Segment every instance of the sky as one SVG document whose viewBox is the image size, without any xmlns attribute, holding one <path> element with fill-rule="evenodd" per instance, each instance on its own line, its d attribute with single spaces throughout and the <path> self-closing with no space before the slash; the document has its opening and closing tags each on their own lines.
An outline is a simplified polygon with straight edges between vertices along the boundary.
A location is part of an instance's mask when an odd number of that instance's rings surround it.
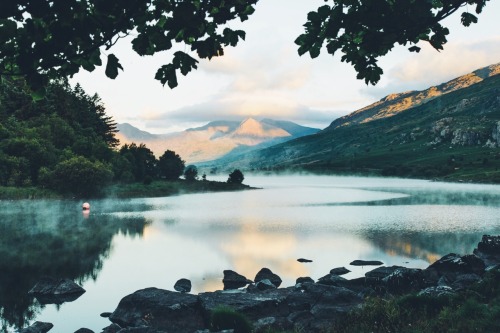
<svg viewBox="0 0 500 333">
<path fill-rule="evenodd" d="M 356 73 L 350 65 L 341 62 L 339 54 L 332 58 L 324 49 L 319 57 L 313 60 L 306 54 L 299 58 L 294 39 L 302 33 L 307 14 L 325 3 L 321 0 L 260 0 L 254 14 L 245 22 L 231 22 L 229 28 L 246 30 L 246 40 L 224 50 L 225 56 L 200 61 L 198 69 L 184 77 L 179 74 L 179 86 L 172 90 L 153 78 L 157 69 L 170 60 L 175 50 L 151 56 L 141 57 L 132 51 L 129 39 L 123 39 L 107 52 L 117 55 L 124 69 L 114 81 L 104 76 L 104 67 L 90 73 L 83 71 L 73 77 L 71 84 L 80 83 L 88 94 L 98 93 L 104 102 L 107 112 L 118 123 L 129 123 L 147 132 L 159 134 L 181 131 L 185 129 L 200 126 L 214 120 L 242 120 L 249 117 L 292 121 L 305 126 L 325 128 L 335 119 L 372 103 L 391 93 L 425 89 L 488 65 L 500 62 L 500 24 L 497 17 L 500 12 L 500 1 L 493 0 L 488 3 L 477 24 L 467 28 L 460 25 L 460 12 L 450 16 L 444 23 L 451 30 L 444 51 L 438 52 L 425 43 L 418 44 L 423 48 L 420 53 L 411 53 L 404 47 L 397 47 L 378 62 L 385 72 L 380 82 L 375 86 L 368 86 L 361 80 L 356 80 Z M 188 48 L 181 46 L 180 50 L 188 52 Z"/>
</svg>

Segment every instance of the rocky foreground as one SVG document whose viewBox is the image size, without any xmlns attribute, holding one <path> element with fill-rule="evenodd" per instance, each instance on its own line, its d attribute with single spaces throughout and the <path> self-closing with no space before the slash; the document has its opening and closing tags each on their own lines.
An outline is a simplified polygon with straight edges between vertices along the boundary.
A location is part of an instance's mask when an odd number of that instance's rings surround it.
<svg viewBox="0 0 500 333">
<path fill-rule="evenodd" d="M 191 286 L 190 280 L 182 279 L 173 287 L 177 292 L 153 288 L 142 289 L 123 298 L 114 312 L 102 315 L 108 316 L 112 324 L 103 329 L 104 333 L 121 333 L 134 332 L 139 333 L 180 332 L 195 333 L 210 332 L 212 314 L 223 306 L 246 316 L 253 324 L 254 332 L 264 332 L 269 329 L 282 330 L 295 330 L 301 332 L 316 332 L 329 329 L 334 322 L 353 309 L 362 307 L 367 297 L 389 297 L 411 293 L 433 296 L 449 295 L 463 292 L 470 286 L 480 281 L 487 271 L 500 269 L 500 236 L 491 236 L 485 235 L 472 254 L 463 256 L 451 253 L 443 257 L 424 270 L 397 266 L 387 267 L 382 266 L 366 273 L 365 277 L 349 280 L 342 277 L 348 270 L 342 267 L 332 269 L 329 273 L 315 282 L 309 277 L 298 278 L 295 286 L 280 289 L 281 279 L 267 268 L 262 269 L 252 281 L 234 271 L 224 271 L 224 291 L 202 293 L 197 295 L 189 294 Z M 52 328 L 51 324 L 38 322 L 20 332 L 46 332 Z M 93 332 L 82 327 L 77 333 Z"/>
</svg>

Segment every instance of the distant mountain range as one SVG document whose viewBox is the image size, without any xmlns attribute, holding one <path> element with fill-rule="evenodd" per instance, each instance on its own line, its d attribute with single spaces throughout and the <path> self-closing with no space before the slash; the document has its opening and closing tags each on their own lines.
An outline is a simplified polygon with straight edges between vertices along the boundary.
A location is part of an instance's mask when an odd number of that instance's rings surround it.
<svg viewBox="0 0 500 333">
<path fill-rule="evenodd" d="M 253 118 L 248 118 L 242 121 L 213 121 L 201 127 L 188 129 L 184 131 L 170 134 L 152 134 L 141 130 L 127 123 L 117 125 L 118 130 L 117 137 L 122 144 L 131 143 L 143 143 L 152 150 L 155 155 L 159 156 L 168 149 L 176 152 L 188 163 L 196 163 L 212 160 L 226 156 L 233 156 L 303 136 L 317 133 L 319 129 L 302 126 L 292 122 L 267 119 L 258 120 Z"/>
<path fill-rule="evenodd" d="M 308 170 L 331 173 L 349 173 L 356 172 L 413 177 L 500 182 L 500 64 L 495 64 L 422 91 L 412 91 L 388 95 L 379 101 L 335 120 L 325 129 L 317 133 L 251 152 L 237 158 L 227 157 L 204 166 L 230 169 L 237 167 L 246 170 Z"/>
</svg>

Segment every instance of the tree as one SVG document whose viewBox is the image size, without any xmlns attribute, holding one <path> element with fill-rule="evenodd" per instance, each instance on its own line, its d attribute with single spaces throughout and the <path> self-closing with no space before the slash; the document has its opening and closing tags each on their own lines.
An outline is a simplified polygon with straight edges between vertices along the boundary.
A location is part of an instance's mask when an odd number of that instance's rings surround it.
<svg viewBox="0 0 500 333">
<path fill-rule="evenodd" d="M 139 182 L 143 182 L 146 177 L 156 178 L 158 173 L 157 166 L 157 161 L 152 151 L 143 144 L 140 144 L 138 147 L 135 143 L 129 144 L 131 145 L 126 144 L 122 146 L 119 152 L 129 163 L 131 170 L 122 170 L 122 172 L 130 171 L 134 175 L 135 181 Z"/>
<path fill-rule="evenodd" d="M 228 29 L 227 24 L 236 19 L 246 21 L 254 11 L 253 7 L 259 0 L 237 0 L 213 1 L 191 0 L 142 0 L 110 1 L 86 0 L 18 1 L 0 1 L 0 76 L 25 76 L 36 97 L 42 96 L 44 87 L 50 79 L 72 76 L 82 68 L 90 72 L 103 64 L 101 57 L 106 50 L 106 75 L 114 80 L 123 67 L 117 57 L 112 53 L 107 52 L 117 41 L 133 32 L 132 49 L 142 56 L 173 49 L 176 43 L 183 44 L 202 59 L 223 55 L 225 46 L 236 46 L 241 39 L 245 39 L 245 31 Z M 299 54 L 309 53 L 314 58 L 319 55 L 323 46 L 333 55 L 340 50 L 343 54 L 341 60 L 352 64 L 358 73 L 357 77 L 373 85 L 379 80 L 382 70 L 377 64 L 377 59 L 387 53 L 397 44 L 405 45 L 410 44 L 409 51 L 419 52 L 419 47 L 415 45 L 420 41 L 427 41 L 437 50 L 442 49 L 449 31 L 440 22 L 466 5 L 475 6 L 475 13 L 480 14 L 488 0 L 324 0 L 329 3 L 308 14 L 304 33 L 296 39 Z M 160 67 L 154 78 L 172 88 L 177 86 L 177 74 L 187 75 L 192 69 L 196 69 L 198 60 L 183 51 L 175 51 L 171 62 Z M 477 17 L 466 10 L 461 15 L 461 22 L 465 27 L 477 22 Z"/>
<path fill-rule="evenodd" d="M 241 184 L 243 183 L 244 177 L 243 173 L 238 169 L 235 169 L 234 171 L 229 174 L 229 177 L 227 181 L 228 183 Z"/>
<path fill-rule="evenodd" d="M 198 175 L 198 170 L 196 166 L 194 165 L 191 165 L 187 166 L 184 172 L 184 175 L 185 179 L 189 181 L 193 181 L 197 179 Z"/>
<path fill-rule="evenodd" d="M 87 196 L 96 194 L 106 185 L 112 180 L 113 176 L 110 166 L 98 161 L 93 162 L 81 156 L 77 156 L 61 162 L 57 164 L 52 172 L 45 170 L 42 177 L 44 185 L 63 193 L 70 193 L 82 196 Z"/>
<path fill-rule="evenodd" d="M 178 154 L 171 150 L 167 150 L 158 160 L 158 167 L 160 175 L 161 176 L 168 180 L 175 180 L 179 178 L 183 174 L 185 163 Z"/>
</svg>

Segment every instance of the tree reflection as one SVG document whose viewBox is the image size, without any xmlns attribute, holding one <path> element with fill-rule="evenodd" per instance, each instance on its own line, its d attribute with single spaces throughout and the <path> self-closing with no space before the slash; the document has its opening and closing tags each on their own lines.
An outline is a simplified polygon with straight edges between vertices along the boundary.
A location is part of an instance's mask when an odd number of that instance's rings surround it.
<svg viewBox="0 0 500 333">
<path fill-rule="evenodd" d="M 147 222 L 144 218 L 118 218 L 108 214 L 92 215 L 85 219 L 73 202 L 21 202 L 0 205 L 0 316 L 3 332 L 9 327 L 21 328 L 36 317 L 44 307 L 27 293 L 43 276 L 52 276 L 58 278 L 69 278 L 81 284 L 88 279 L 96 279 L 103 266 L 103 262 L 109 255 L 113 236 L 118 233 L 140 237 Z"/>
</svg>

